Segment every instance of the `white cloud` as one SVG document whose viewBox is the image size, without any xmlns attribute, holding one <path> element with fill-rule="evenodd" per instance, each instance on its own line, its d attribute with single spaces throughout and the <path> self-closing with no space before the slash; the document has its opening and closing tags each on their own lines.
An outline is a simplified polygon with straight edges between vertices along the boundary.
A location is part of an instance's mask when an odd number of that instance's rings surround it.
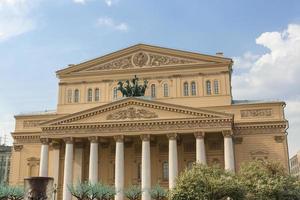
<svg viewBox="0 0 300 200">
<path fill-rule="evenodd" d="M 33 9 L 37 2 L 37 0 L 1 0 L 0 3 L 0 41 L 6 40 L 12 37 L 17 36 L 32 30 L 35 28 L 35 22 L 31 14 L 32 9 Z"/>
<path fill-rule="evenodd" d="M 86 2 L 86 0 L 73 0 L 74 3 L 85 4 Z"/>
<path fill-rule="evenodd" d="M 124 31 L 124 32 L 128 31 L 129 28 L 127 24 L 123 22 L 122 23 L 118 23 L 113 20 L 112 18 L 106 17 L 102 17 L 97 20 L 97 25 L 100 27 L 105 27 L 120 31 Z"/>
<path fill-rule="evenodd" d="M 300 149 L 300 144 L 295 141 L 300 141 L 300 135 L 296 135 L 300 132 L 300 62 L 300 25 L 294 24 L 290 24 L 287 29 L 280 32 L 266 32 L 262 34 L 256 39 L 256 43 L 265 47 L 269 50 L 268 52 L 260 55 L 255 55 L 249 52 L 240 57 L 235 58 L 234 74 L 232 78 L 233 90 L 233 94 L 236 99 L 264 99 L 268 98 L 285 100 L 287 103 L 286 112 L 287 118 L 290 122 L 289 134 L 290 142 L 290 152 L 293 153 Z"/>
<path fill-rule="evenodd" d="M 119 2 L 117 1 L 119 0 L 104 0 L 107 6 L 109 6 L 109 7 Z"/>
<path fill-rule="evenodd" d="M 300 40 L 300 25 L 292 24 L 285 30 L 281 32 L 267 32 L 262 34 L 256 39 L 256 43 L 269 49 L 269 52 L 258 56 L 254 56 L 249 59 L 245 59 L 245 56 L 236 59 L 237 64 L 243 64 L 234 68 L 237 69 L 237 73 L 233 76 L 233 81 L 235 96 L 239 98 L 265 98 L 269 97 L 274 98 L 288 98 L 300 91 L 298 87 L 300 84 Z M 241 68 L 247 68 L 249 69 L 243 72 L 238 70 Z M 246 65 L 240 62 L 246 60 Z M 251 58 L 253 62 L 251 64 Z"/>
</svg>

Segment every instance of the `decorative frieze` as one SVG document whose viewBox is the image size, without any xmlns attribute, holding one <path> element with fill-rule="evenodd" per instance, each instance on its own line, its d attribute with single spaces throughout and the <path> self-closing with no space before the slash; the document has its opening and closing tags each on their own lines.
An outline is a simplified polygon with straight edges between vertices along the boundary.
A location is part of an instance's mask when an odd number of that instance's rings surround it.
<svg viewBox="0 0 300 200">
<path fill-rule="evenodd" d="M 122 110 L 110 114 L 105 118 L 108 120 L 117 120 L 134 119 L 144 119 L 142 118 L 148 119 L 152 118 L 156 118 L 159 116 L 155 113 L 144 109 L 140 109 L 133 107 L 129 107 L 129 108 Z"/>
<path fill-rule="evenodd" d="M 120 70 L 134 68 L 148 67 L 157 66 L 167 65 L 186 64 L 195 63 L 200 62 L 194 59 L 183 58 L 179 57 L 166 55 L 158 54 L 151 53 L 143 51 L 139 51 L 139 52 L 117 59 L 101 64 L 91 68 L 86 69 L 86 71 L 93 71 L 114 70 Z"/>
<path fill-rule="evenodd" d="M 241 110 L 240 112 L 241 114 L 241 118 L 258 118 L 271 117 L 272 115 L 272 109 L 250 109 L 248 110 Z"/>
<path fill-rule="evenodd" d="M 24 120 L 23 123 L 23 128 L 28 128 L 39 127 L 39 124 L 45 121 L 46 120 Z"/>
</svg>

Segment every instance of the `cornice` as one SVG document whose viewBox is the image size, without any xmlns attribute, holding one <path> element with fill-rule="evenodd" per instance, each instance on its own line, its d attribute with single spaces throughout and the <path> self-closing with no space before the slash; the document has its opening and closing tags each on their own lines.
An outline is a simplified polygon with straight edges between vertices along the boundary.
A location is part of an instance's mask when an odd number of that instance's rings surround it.
<svg viewBox="0 0 300 200">
<path fill-rule="evenodd" d="M 286 120 L 284 121 L 280 121 L 258 122 L 257 121 L 253 122 L 242 122 L 234 123 L 234 129 L 238 130 L 239 129 L 254 129 L 277 128 L 287 128 L 287 122 Z"/>
<path fill-rule="evenodd" d="M 78 70 L 82 70 L 90 67 L 97 64 L 102 63 L 118 58 L 123 57 L 129 54 L 139 51 L 145 51 L 155 53 L 159 53 L 171 56 L 179 56 L 179 55 L 184 58 L 197 59 L 205 61 L 224 63 L 225 63 L 229 64 L 233 62 L 232 59 L 210 55 L 207 55 L 198 53 L 179 50 L 161 47 L 142 44 L 138 44 L 112 53 L 90 60 L 80 63 L 76 65 L 69 65 L 69 67 L 65 69 L 59 70 L 56 72 L 57 76 L 61 77 L 62 75 Z"/>
<path fill-rule="evenodd" d="M 139 106 L 147 108 L 151 108 L 155 109 L 162 110 L 190 115 L 194 117 L 213 118 L 219 117 L 220 118 L 228 118 L 233 119 L 233 114 L 222 113 L 214 111 L 206 110 L 198 108 L 194 108 L 183 106 L 171 104 L 155 101 L 151 101 L 138 98 L 126 98 L 124 99 L 107 104 L 99 106 L 62 117 L 62 118 L 53 119 L 43 123 L 41 123 L 41 127 L 53 126 L 67 124 L 84 118 L 93 116 L 110 111 L 116 110 L 116 109 L 134 105 L 135 106 Z"/>
</svg>

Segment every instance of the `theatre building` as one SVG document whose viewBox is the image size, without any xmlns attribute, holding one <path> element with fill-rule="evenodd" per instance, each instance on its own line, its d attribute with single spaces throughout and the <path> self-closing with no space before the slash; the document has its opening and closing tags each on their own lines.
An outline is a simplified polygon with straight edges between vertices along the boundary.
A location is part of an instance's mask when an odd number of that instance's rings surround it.
<svg viewBox="0 0 300 200">
<path fill-rule="evenodd" d="M 116 196 L 117 200 L 123 200 L 123 190 L 131 185 L 141 185 L 143 192 L 143 200 L 149 200 L 149 188 L 157 183 L 166 188 L 173 188 L 176 183 L 176 178 L 185 168 L 189 168 L 195 162 L 206 164 L 210 166 L 215 165 L 237 173 L 242 163 L 253 160 L 275 160 L 281 162 L 288 171 L 287 121 L 284 115 L 285 102 L 279 101 L 256 101 L 232 99 L 231 81 L 233 61 L 219 53 L 215 55 L 209 55 L 140 44 L 81 63 L 70 65 L 56 73 L 59 80 L 57 109 L 52 112 L 29 113 L 15 116 L 16 122 L 15 130 L 12 134 L 14 141 L 9 182 L 13 185 L 22 185 L 24 176 L 53 176 L 58 189 L 58 199 L 71 200 L 67 185 L 80 181 L 102 182 L 115 186 L 118 192 Z M 141 86 L 148 85 L 143 97 L 123 97 L 122 92 L 117 89 L 121 82 L 126 90 L 127 82 L 133 87 L 132 81 Z M 134 79 L 135 75 L 139 80 Z"/>
</svg>

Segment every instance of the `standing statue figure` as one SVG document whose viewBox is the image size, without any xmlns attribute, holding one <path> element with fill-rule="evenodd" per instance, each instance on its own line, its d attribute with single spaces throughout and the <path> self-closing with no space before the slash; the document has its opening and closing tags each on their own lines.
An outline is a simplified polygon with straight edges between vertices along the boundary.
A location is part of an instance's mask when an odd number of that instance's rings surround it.
<svg viewBox="0 0 300 200">
<path fill-rule="evenodd" d="M 121 91 L 123 97 L 129 97 L 144 96 L 147 87 L 148 81 L 146 80 L 144 80 L 144 84 L 143 85 L 139 85 L 139 78 L 135 75 L 131 82 L 128 80 L 125 81 L 126 85 L 121 81 L 118 82 L 118 86 L 117 90 Z"/>
</svg>

